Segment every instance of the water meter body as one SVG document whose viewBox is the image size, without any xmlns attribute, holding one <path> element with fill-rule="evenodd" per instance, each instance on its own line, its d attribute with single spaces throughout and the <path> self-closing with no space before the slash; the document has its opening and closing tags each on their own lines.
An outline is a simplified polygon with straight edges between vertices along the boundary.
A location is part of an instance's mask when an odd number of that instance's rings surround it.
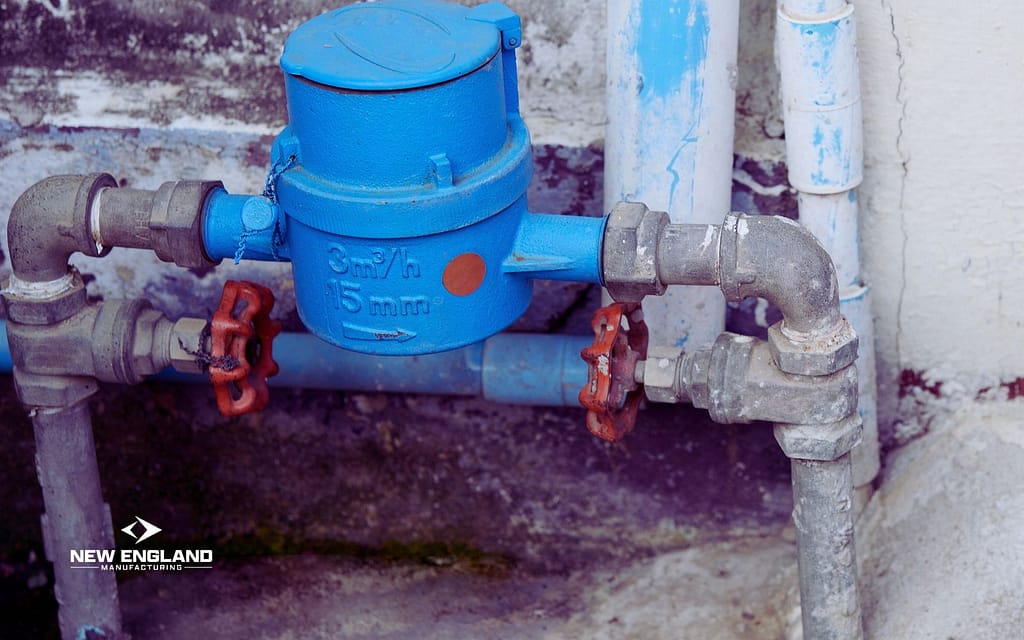
<svg viewBox="0 0 1024 640">
<path fill-rule="evenodd" d="M 519 114 L 515 49 L 521 42 L 520 18 L 499 2 L 471 8 L 434 0 L 388 0 L 350 5 L 311 19 L 288 37 L 282 58 L 290 123 L 273 142 L 268 190 L 272 203 L 219 194 L 212 199 L 206 234 L 210 257 L 231 256 L 232 246 L 250 244 L 234 256 L 292 260 L 298 316 L 314 334 L 346 349 L 382 355 L 410 355 L 447 350 L 480 341 L 505 328 L 523 313 L 530 301 L 534 276 L 599 281 L 602 220 L 529 214 L 525 195 L 533 171 L 529 133 Z"/>
<path fill-rule="evenodd" d="M 526 209 L 525 194 L 532 170 L 529 136 L 518 112 L 517 95 L 506 92 L 517 84 L 513 50 L 519 43 L 519 18 L 499 4 L 472 9 L 443 2 L 392 2 L 350 5 L 306 22 L 289 37 L 282 57 L 290 123 L 273 144 L 272 164 L 285 168 L 276 183 L 280 205 L 287 218 L 299 316 L 311 331 L 348 349 L 385 355 L 439 351 L 484 339 L 508 325 L 524 311 L 532 295 L 529 280 L 501 272 Z"/>
</svg>

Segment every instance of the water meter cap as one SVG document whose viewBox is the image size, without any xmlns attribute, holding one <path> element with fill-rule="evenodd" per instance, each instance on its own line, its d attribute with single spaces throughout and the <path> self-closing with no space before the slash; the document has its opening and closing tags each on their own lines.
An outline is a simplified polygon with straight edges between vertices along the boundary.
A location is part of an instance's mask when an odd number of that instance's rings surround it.
<svg viewBox="0 0 1024 640">
<path fill-rule="evenodd" d="M 466 75 L 485 63 L 497 52 L 501 42 L 501 35 L 494 23 L 470 19 L 471 8 L 434 0 L 384 0 L 380 2 L 354 4 L 319 16 L 301 25 L 287 39 L 281 65 L 285 72 L 327 86 L 345 89 L 372 91 L 409 89 L 441 83 Z"/>
</svg>

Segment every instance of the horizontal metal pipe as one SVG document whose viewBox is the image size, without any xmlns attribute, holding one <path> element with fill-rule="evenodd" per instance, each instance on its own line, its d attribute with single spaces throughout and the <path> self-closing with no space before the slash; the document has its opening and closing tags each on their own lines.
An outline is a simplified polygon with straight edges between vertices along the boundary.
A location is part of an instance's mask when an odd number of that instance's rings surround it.
<svg viewBox="0 0 1024 640">
<path fill-rule="evenodd" d="M 429 393 L 483 397 L 496 402 L 550 406 L 577 406 L 577 393 L 587 383 L 587 366 L 578 353 L 593 340 L 588 336 L 515 333 L 500 334 L 480 343 L 447 352 L 407 357 L 374 356 L 339 349 L 308 333 L 283 333 L 274 340 L 274 356 L 280 367 L 280 373 L 268 381 L 273 386 L 283 387 L 405 393 Z M 9 373 L 12 367 L 5 323 L 0 322 L 0 372 Z M 157 379 L 197 383 L 208 383 L 207 377 L 164 370 Z"/>
<path fill-rule="evenodd" d="M 103 187 L 96 195 L 91 218 L 91 229 L 94 241 L 100 246 L 148 249 L 152 248 L 150 221 L 157 191 L 114 187 Z"/>
<path fill-rule="evenodd" d="M 719 225 L 687 224 L 669 224 L 664 229 L 657 245 L 657 263 L 658 277 L 667 284 L 685 283 L 691 285 L 702 285 L 709 286 L 718 285 L 720 281 L 719 245 L 721 229 Z"/>
</svg>

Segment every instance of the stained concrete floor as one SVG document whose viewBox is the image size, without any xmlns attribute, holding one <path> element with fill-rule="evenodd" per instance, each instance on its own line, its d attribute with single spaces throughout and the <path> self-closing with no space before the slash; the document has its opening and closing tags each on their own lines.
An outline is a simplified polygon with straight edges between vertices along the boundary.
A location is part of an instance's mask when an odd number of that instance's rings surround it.
<svg viewBox="0 0 1024 640">
<path fill-rule="evenodd" d="M 578 409 L 507 408 L 472 399 L 278 390 L 273 407 L 261 415 L 226 421 L 216 415 L 207 389 L 151 383 L 135 389 L 107 387 L 93 403 L 104 486 L 116 527 L 138 515 L 163 527 L 158 548 L 208 544 L 216 551 L 213 570 L 121 575 L 121 596 L 126 625 L 136 638 L 358 638 L 667 638 L 796 640 L 800 633 L 787 466 L 765 425 L 721 427 L 690 408 L 655 407 L 645 411 L 635 434 L 622 445 L 609 447 L 585 434 Z M 928 432 L 890 454 L 878 490 L 857 525 L 866 632 L 869 639 L 999 639 L 1024 637 L 1024 496 L 1024 404 L 1020 402 L 965 403 L 932 420 Z M 0 638 L 56 638 L 51 584 L 38 540 L 39 497 L 34 482 L 30 427 L 8 391 L 0 396 L 0 409 L 10 440 L 0 457 L 0 507 L 5 515 L 0 550 Z"/>
<path fill-rule="evenodd" d="M 205 389 L 148 384 L 136 390 L 106 388 L 94 402 L 98 451 L 116 524 L 139 514 L 165 527 L 163 547 L 208 542 L 218 554 L 210 571 L 122 574 L 121 595 L 127 630 L 146 639 L 213 638 L 279 639 L 294 638 L 605 638 L 796 639 L 800 637 L 793 531 L 787 523 L 787 473 L 764 424 L 730 428 L 712 424 L 690 409 L 655 408 L 644 413 L 636 434 L 621 446 L 606 446 L 585 435 L 575 410 L 525 409 L 499 412 L 483 400 L 285 391 L 265 416 L 227 421 L 215 417 Z M 1024 637 L 1024 455 L 1023 402 L 964 402 L 933 419 L 927 432 L 890 454 L 878 491 L 857 523 L 866 638 L 990 640 Z M 4 518 L 0 579 L 0 638 L 55 638 L 51 583 L 40 554 L 29 426 L 8 394 L 0 398 L 9 443 L 0 469 Z"/>
<path fill-rule="evenodd" d="M 784 526 L 773 533 L 721 529 L 722 540 L 696 543 L 686 549 L 661 549 L 651 555 L 595 560 L 564 572 L 531 571 L 507 563 L 438 556 L 423 564 L 369 562 L 318 556 L 291 556 L 225 564 L 211 575 L 173 576 L 150 574 L 124 585 L 126 623 L 140 637 L 164 639 L 197 637 L 281 639 L 290 638 L 589 638 L 800 639 L 792 531 Z M 891 454 L 880 487 L 857 523 L 866 637 L 875 640 L 997 640 L 1024 637 L 1024 494 L 1018 489 L 1024 476 L 1024 402 L 967 403 L 942 415 L 926 434 Z"/>
<path fill-rule="evenodd" d="M 631 562 L 604 564 L 566 574 L 535 574 L 514 569 L 485 573 L 457 561 L 441 566 L 385 565 L 316 556 L 293 556 L 245 562 L 218 568 L 213 575 L 162 576 L 151 574 L 123 585 L 126 625 L 137 638 L 311 639 L 530 638 L 637 638 L 751 639 L 783 637 L 787 613 L 792 613 L 793 547 L 780 540 L 761 538 L 709 544 Z"/>
<path fill-rule="evenodd" d="M 506 407 L 475 399 L 276 390 L 271 407 L 261 414 L 227 421 L 216 413 L 208 388 L 148 383 L 136 388 L 108 386 L 92 402 L 104 493 L 111 506 L 115 531 L 138 515 L 161 527 L 158 548 L 209 546 L 215 550 L 215 569 L 194 576 L 174 573 L 121 576 L 126 623 L 140 638 L 236 637 L 327 637 L 556 637 L 593 624 L 630 625 L 628 612 L 597 613 L 632 581 L 668 574 L 684 586 L 681 603 L 713 594 L 698 576 L 714 575 L 724 589 L 752 590 L 775 573 L 753 578 L 735 570 L 731 551 L 708 555 L 709 545 L 738 545 L 767 564 L 793 552 L 784 537 L 790 506 L 787 465 L 766 425 L 724 426 L 709 422 L 705 413 L 681 406 L 646 409 L 633 436 L 618 446 L 605 445 L 585 432 L 580 409 Z M 0 509 L 6 514 L 0 534 L 0 626 L 1 638 L 54 637 L 52 595 L 37 529 L 41 503 L 34 476 L 31 427 L 10 391 L 0 394 L 0 410 L 10 438 L 0 458 Z M 773 625 L 760 612 L 729 605 L 739 626 Z M 692 567 L 681 576 L 666 568 L 672 564 Z"/>
</svg>

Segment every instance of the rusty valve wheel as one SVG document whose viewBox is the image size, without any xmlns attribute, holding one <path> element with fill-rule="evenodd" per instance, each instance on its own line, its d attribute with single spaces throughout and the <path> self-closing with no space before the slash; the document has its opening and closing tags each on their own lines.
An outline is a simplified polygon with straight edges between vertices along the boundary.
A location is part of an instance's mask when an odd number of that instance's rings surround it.
<svg viewBox="0 0 1024 640">
<path fill-rule="evenodd" d="M 582 350 L 581 357 L 588 362 L 588 383 L 579 393 L 579 403 L 587 409 L 586 424 L 589 431 L 598 437 L 611 442 L 619 441 L 633 429 L 643 394 L 642 386 L 636 382 L 635 373 L 638 363 L 647 357 L 648 333 L 640 303 L 615 303 L 597 310 L 591 323 L 595 333 L 594 344 Z"/>
<path fill-rule="evenodd" d="M 255 283 L 243 281 L 227 281 L 220 303 L 211 323 L 211 354 L 209 372 L 219 410 L 224 416 L 236 416 L 263 409 L 269 400 L 268 378 L 277 374 L 279 369 L 272 355 L 272 341 L 281 331 L 281 324 L 268 316 L 274 305 L 274 296 L 268 288 Z"/>
</svg>

